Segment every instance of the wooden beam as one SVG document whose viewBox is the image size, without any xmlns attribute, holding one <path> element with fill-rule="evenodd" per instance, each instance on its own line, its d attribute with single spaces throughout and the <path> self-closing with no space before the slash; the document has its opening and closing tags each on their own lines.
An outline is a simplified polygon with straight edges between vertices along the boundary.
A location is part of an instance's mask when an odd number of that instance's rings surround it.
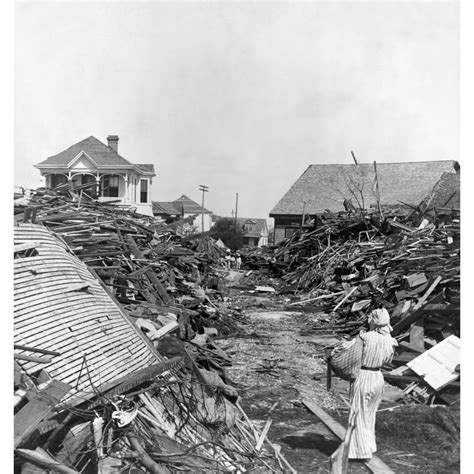
<svg viewBox="0 0 474 474">
<path fill-rule="evenodd" d="M 420 316 L 415 322 L 413 322 L 410 328 L 410 346 L 417 351 L 422 352 L 425 350 L 424 343 L 424 317 Z"/>
<path fill-rule="evenodd" d="M 345 439 L 346 429 L 326 412 L 316 404 L 306 400 L 303 400 L 303 404 L 314 414 L 341 440 Z M 381 459 L 374 455 L 373 455 L 371 459 L 364 463 L 370 471 L 376 474 L 383 473 L 394 473 Z"/>
<path fill-rule="evenodd" d="M 395 336 L 401 333 L 404 329 L 412 324 L 417 319 L 423 315 L 424 309 L 423 307 L 420 307 L 412 313 L 406 316 L 400 321 L 393 326 L 392 336 Z"/>
<path fill-rule="evenodd" d="M 48 355 L 59 356 L 62 354 L 60 352 L 54 351 L 44 349 L 25 346 L 17 344 L 14 344 L 14 349 L 29 351 Z"/>
<path fill-rule="evenodd" d="M 420 377 L 416 375 L 397 375 L 388 373 L 384 373 L 384 379 L 387 381 L 395 383 L 398 382 L 404 383 L 419 382 L 424 380 Z M 460 382 L 458 381 L 453 381 L 455 382 L 450 382 L 447 386 L 455 388 L 459 388 L 460 386 Z"/>
<path fill-rule="evenodd" d="M 271 425 L 272 424 L 272 420 L 270 419 L 268 419 L 265 426 L 255 447 L 256 451 L 260 451 L 260 450 L 267 435 Z"/>
<path fill-rule="evenodd" d="M 166 290 L 152 269 L 148 269 L 145 273 L 153 287 L 157 292 L 164 303 L 166 304 L 171 301 L 171 298 Z M 132 251 L 136 258 L 143 259 L 145 258 L 143 254 L 137 245 L 132 236 L 128 235 L 127 234 L 126 238 L 130 246 Z"/>
<path fill-rule="evenodd" d="M 37 247 L 41 245 L 41 242 L 39 241 L 30 241 L 32 242 L 28 242 L 20 244 L 14 246 L 14 253 L 32 249 Z"/>
<path fill-rule="evenodd" d="M 53 407 L 55 403 L 49 400 L 57 400 L 58 402 L 64 398 L 71 389 L 69 385 L 57 380 L 52 380 L 48 387 L 34 395 L 29 401 L 14 417 L 14 446 L 17 447 L 29 436 L 44 419 L 52 414 Z"/>
<path fill-rule="evenodd" d="M 50 364 L 52 361 L 52 359 L 48 357 L 40 357 L 32 356 L 24 354 L 14 354 L 14 359 L 16 360 L 20 360 L 42 364 Z"/>
<path fill-rule="evenodd" d="M 79 474 L 79 472 L 61 463 L 54 458 L 48 453 L 38 446 L 35 451 L 27 449 L 17 449 L 16 452 L 36 465 L 41 467 L 46 468 L 51 471 L 66 474 Z"/>
</svg>

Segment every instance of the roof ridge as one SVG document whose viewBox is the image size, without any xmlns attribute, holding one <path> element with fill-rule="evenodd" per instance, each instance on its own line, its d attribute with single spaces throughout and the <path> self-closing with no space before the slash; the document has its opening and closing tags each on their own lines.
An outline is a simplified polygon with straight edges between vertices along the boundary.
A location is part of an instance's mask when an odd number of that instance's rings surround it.
<svg viewBox="0 0 474 474">
<path fill-rule="evenodd" d="M 447 160 L 435 160 L 409 161 L 387 162 L 376 162 L 377 166 L 382 165 L 396 164 L 400 164 L 421 163 L 445 163 L 450 162 L 455 163 L 458 161 L 453 159 Z M 358 162 L 357 165 L 353 163 L 317 163 L 308 165 L 308 167 L 317 166 L 351 166 L 353 167 L 361 165 L 373 166 L 373 162 L 368 163 L 362 162 Z"/>
</svg>

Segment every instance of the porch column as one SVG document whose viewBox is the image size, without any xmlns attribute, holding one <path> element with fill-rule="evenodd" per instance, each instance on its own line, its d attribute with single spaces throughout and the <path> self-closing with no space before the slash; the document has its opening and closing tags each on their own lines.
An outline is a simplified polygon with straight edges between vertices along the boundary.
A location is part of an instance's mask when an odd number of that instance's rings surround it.
<svg viewBox="0 0 474 474">
<path fill-rule="evenodd" d="M 125 189 L 124 198 L 124 204 L 130 204 L 129 193 L 129 177 L 128 173 L 125 173 L 124 180 Z"/>
<path fill-rule="evenodd" d="M 101 174 L 97 173 L 95 178 L 96 180 L 96 188 L 97 200 L 100 196 L 100 175 Z"/>
</svg>

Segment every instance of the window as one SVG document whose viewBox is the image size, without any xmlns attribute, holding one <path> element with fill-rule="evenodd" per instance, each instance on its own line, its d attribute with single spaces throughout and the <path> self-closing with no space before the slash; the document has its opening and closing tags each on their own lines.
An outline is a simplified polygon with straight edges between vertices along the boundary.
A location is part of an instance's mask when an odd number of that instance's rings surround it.
<svg viewBox="0 0 474 474">
<path fill-rule="evenodd" d="M 108 176 L 104 176 L 102 180 L 102 197 L 119 197 L 119 176 L 113 175 Z"/>
<path fill-rule="evenodd" d="M 141 180 L 140 181 L 140 203 L 147 203 L 148 201 L 148 180 L 143 179 Z"/>
<path fill-rule="evenodd" d="M 51 188 L 55 188 L 57 186 L 61 184 L 64 184 L 68 182 L 68 178 L 64 175 L 58 174 L 52 174 L 51 177 Z"/>
</svg>

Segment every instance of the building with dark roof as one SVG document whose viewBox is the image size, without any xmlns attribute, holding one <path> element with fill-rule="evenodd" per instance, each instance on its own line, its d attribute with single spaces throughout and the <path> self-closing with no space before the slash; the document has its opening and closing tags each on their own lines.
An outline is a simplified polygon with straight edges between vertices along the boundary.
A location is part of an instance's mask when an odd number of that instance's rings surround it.
<svg viewBox="0 0 474 474">
<path fill-rule="evenodd" d="M 152 204 L 153 215 L 161 218 L 165 220 L 171 218 L 182 217 L 182 208 L 174 205 L 174 203 L 170 202 L 157 201 L 153 201 Z"/>
<path fill-rule="evenodd" d="M 328 210 L 334 212 L 343 211 L 348 205 L 358 208 L 369 208 L 375 206 L 377 202 L 375 187 L 375 170 L 373 164 L 311 164 L 272 209 L 269 215 L 275 219 L 274 239 L 276 243 L 291 235 L 301 224 L 303 215 L 318 215 Z M 455 160 L 439 161 L 382 163 L 376 165 L 380 200 L 381 204 L 390 205 L 401 203 L 417 205 L 424 200 L 444 173 L 455 176 L 459 171 L 459 165 Z"/>
<path fill-rule="evenodd" d="M 192 223 L 193 226 L 199 231 L 209 231 L 211 226 L 213 212 L 212 212 L 183 194 L 177 199 L 171 202 L 159 201 L 153 201 L 152 206 L 154 216 L 166 221 L 174 220 L 177 218 L 184 218 L 192 216 L 196 216 Z M 204 217 L 204 229 L 202 229 L 203 221 L 203 215 Z"/>
<path fill-rule="evenodd" d="M 78 142 L 65 150 L 42 161 L 35 166 L 46 179 L 46 187 L 53 188 L 66 183 L 73 189 L 82 190 L 100 201 L 112 201 L 118 205 L 122 205 L 129 208 L 136 208 L 137 212 L 152 216 L 151 193 L 152 178 L 156 176 L 153 164 L 133 164 L 118 153 L 118 145 L 119 137 L 115 135 L 108 135 L 106 145 L 92 136 Z"/>
</svg>

